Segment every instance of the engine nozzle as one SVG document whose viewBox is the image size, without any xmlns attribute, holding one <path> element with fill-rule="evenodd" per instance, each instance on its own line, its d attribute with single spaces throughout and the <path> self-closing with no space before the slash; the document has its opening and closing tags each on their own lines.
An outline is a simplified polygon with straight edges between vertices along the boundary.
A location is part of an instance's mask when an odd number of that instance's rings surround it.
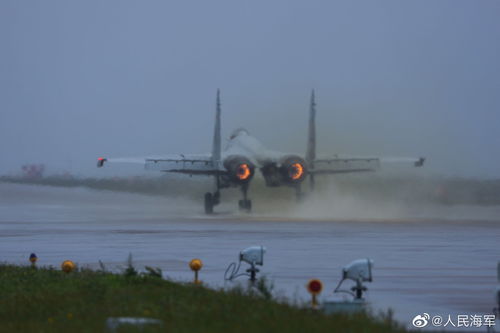
<svg viewBox="0 0 500 333">
<path fill-rule="evenodd" d="M 248 179 L 252 175 L 249 164 L 245 163 L 240 163 L 236 169 L 236 176 L 238 179 L 243 181 Z"/>
<path fill-rule="evenodd" d="M 250 181 L 254 175 L 254 171 L 255 167 L 253 163 L 249 161 L 246 157 L 240 156 L 229 156 L 224 162 L 224 166 L 228 172 L 228 174 L 231 180 L 240 183 L 246 183 Z"/>
<path fill-rule="evenodd" d="M 284 158 L 279 169 L 282 177 L 284 181 L 293 184 L 297 184 L 303 181 L 307 174 L 307 170 L 305 161 L 301 158 L 297 156 L 290 156 L 285 158 Z"/>
</svg>

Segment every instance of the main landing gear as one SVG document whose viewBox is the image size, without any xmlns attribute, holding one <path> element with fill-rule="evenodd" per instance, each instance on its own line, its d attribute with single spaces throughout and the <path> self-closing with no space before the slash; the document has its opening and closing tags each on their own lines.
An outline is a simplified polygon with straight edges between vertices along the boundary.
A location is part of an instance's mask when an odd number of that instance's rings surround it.
<svg viewBox="0 0 500 333">
<path fill-rule="evenodd" d="M 250 212 L 252 208 L 252 202 L 251 200 L 247 198 L 248 185 L 246 184 L 245 184 L 241 187 L 243 195 L 243 199 L 238 201 L 240 211 Z"/>
<path fill-rule="evenodd" d="M 213 212 L 213 207 L 218 204 L 219 204 L 220 200 L 220 193 L 221 192 L 217 191 L 213 194 L 209 192 L 205 193 L 204 202 L 205 213 L 208 214 L 212 214 Z"/>
<path fill-rule="evenodd" d="M 204 208 L 206 214 L 212 214 L 214 206 L 218 205 L 220 202 L 220 190 L 213 193 L 209 192 L 205 193 L 204 200 Z M 247 185 L 242 186 L 243 199 L 238 201 L 238 204 L 240 211 L 250 212 L 252 209 L 252 201 L 247 197 L 248 187 Z"/>
<path fill-rule="evenodd" d="M 296 198 L 297 202 L 301 202 L 305 199 L 306 195 L 306 193 L 302 192 L 301 189 L 301 185 L 299 184 L 295 186 L 296 196 Z"/>
</svg>

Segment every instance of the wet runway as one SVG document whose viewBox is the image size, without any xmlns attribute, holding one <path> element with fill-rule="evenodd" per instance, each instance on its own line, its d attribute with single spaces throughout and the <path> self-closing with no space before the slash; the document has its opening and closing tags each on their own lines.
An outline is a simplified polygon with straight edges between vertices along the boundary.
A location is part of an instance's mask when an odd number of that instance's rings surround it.
<svg viewBox="0 0 500 333">
<path fill-rule="evenodd" d="M 407 326 L 415 315 L 425 312 L 432 315 L 483 314 L 490 312 L 494 305 L 494 291 L 497 287 L 496 266 L 500 258 L 500 207 L 477 208 L 479 217 L 475 220 L 468 207 L 445 208 L 454 210 L 453 219 L 447 219 L 445 214 L 440 214 L 439 218 L 407 218 L 371 221 L 366 218 L 319 218 L 308 220 L 301 217 L 279 218 L 279 214 L 243 215 L 232 212 L 206 217 L 202 214 L 198 203 L 178 199 L 102 191 L 8 184 L 0 183 L 0 261 L 27 265 L 30 252 L 38 254 L 40 265 L 58 265 L 65 259 L 72 259 L 81 266 L 98 267 L 99 259 L 110 269 L 117 270 L 124 266 L 128 255 L 132 253 L 135 266 L 140 269 L 147 265 L 160 267 L 168 278 L 187 281 L 193 278 L 187 264 L 191 258 L 200 257 L 204 263 L 200 276 L 204 282 L 214 286 L 224 286 L 223 274 L 228 264 L 236 260 L 240 250 L 251 245 L 265 245 L 267 251 L 261 271 L 273 281 L 276 294 L 294 301 L 306 300 L 307 296 L 304 285 L 312 277 L 322 279 L 325 289 L 321 297 L 329 297 L 341 277 L 341 268 L 354 259 L 369 257 L 374 260 L 374 282 L 367 284 L 369 290 L 367 297 L 376 311 L 392 308 L 397 319 Z M 460 211 L 470 212 L 465 218 L 459 219 Z"/>
</svg>

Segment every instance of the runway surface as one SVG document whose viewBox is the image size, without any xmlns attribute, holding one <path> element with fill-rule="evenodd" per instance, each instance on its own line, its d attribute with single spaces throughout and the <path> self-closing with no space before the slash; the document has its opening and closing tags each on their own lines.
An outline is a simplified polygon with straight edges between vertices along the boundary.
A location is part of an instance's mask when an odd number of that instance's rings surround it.
<svg viewBox="0 0 500 333">
<path fill-rule="evenodd" d="M 33 251 L 39 256 L 39 265 L 53 265 L 58 267 L 63 260 L 70 259 L 82 266 L 97 268 L 99 259 L 111 270 L 118 270 L 124 267 L 128 254 L 132 253 L 135 266 L 140 269 L 147 265 L 161 268 L 167 278 L 188 281 L 193 277 L 188 268 L 189 260 L 196 257 L 203 259 L 204 265 L 200 275 L 203 281 L 215 287 L 224 286 L 223 274 L 228 264 L 236 260 L 240 250 L 251 245 L 265 245 L 267 251 L 261 272 L 274 282 L 276 295 L 295 301 L 305 301 L 308 297 L 304 286 L 311 277 L 322 279 L 325 287 L 322 298 L 329 298 L 341 276 L 342 267 L 355 259 L 368 257 L 374 260 L 374 282 L 367 284 L 369 290 L 367 297 L 376 311 L 391 308 L 395 311 L 395 317 L 405 325 L 409 325 L 413 317 L 424 312 L 434 315 L 488 314 L 494 306 L 494 291 L 497 287 L 496 266 L 500 258 L 500 207 L 449 207 L 437 218 L 399 218 L 370 220 L 364 211 L 362 220 L 355 217 L 329 219 L 324 217 L 310 220 L 291 216 L 280 218 L 278 212 L 272 215 L 242 215 L 229 209 L 226 213 L 207 217 L 202 214 L 200 205 L 186 200 L 76 188 L 61 188 L 0 183 L 0 262 L 28 264 L 28 255 Z M 468 212 L 465 218 L 460 218 L 460 212 Z M 477 220 L 473 216 L 472 210 L 477 210 Z"/>
</svg>

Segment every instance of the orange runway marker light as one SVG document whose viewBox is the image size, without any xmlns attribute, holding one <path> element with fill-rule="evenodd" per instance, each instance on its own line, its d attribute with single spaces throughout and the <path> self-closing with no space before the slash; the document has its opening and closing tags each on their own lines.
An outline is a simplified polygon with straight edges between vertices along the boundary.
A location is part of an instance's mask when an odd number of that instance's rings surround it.
<svg viewBox="0 0 500 333">
<path fill-rule="evenodd" d="M 65 260 L 61 265 L 61 269 L 66 273 L 68 273 L 72 272 L 75 268 L 76 266 L 73 261 L 69 260 Z"/>
<path fill-rule="evenodd" d="M 201 284 L 201 280 L 200 282 L 198 278 L 198 273 L 201 269 L 203 266 L 203 262 L 199 259 L 195 258 L 190 261 L 189 266 L 192 271 L 194 271 L 195 274 L 194 279 L 194 283 L 197 284 Z"/>
<path fill-rule="evenodd" d="M 323 288 L 322 282 L 318 279 L 311 279 L 306 286 L 308 291 L 312 296 L 312 302 L 311 300 L 312 308 L 316 309 L 318 306 L 317 297 L 321 292 Z"/>
</svg>

